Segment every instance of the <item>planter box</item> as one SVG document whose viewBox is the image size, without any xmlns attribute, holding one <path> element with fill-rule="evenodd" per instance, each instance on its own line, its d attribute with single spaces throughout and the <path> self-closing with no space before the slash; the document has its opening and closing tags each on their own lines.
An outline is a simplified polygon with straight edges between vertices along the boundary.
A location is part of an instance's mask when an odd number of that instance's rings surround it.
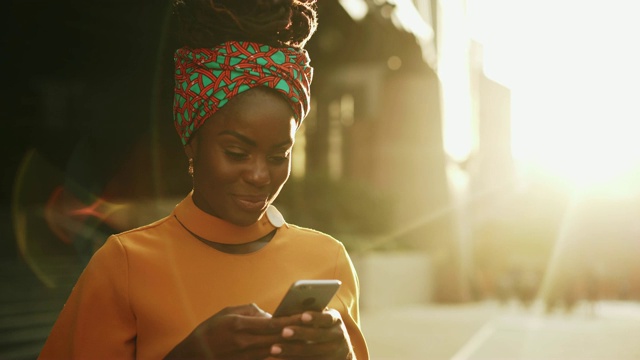
<svg viewBox="0 0 640 360">
<path fill-rule="evenodd" d="M 351 256 L 360 280 L 361 293 L 360 304 L 362 310 L 366 311 L 428 302 L 432 300 L 434 285 L 432 265 L 428 255 L 420 251 L 410 252 L 375 252 L 364 254 L 355 254 Z"/>
</svg>

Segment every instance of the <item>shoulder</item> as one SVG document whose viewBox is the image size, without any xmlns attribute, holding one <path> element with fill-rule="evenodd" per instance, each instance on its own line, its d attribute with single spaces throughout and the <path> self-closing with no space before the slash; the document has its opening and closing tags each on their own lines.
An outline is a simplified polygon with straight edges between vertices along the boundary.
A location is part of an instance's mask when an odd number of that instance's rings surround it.
<svg viewBox="0 0 640 360">
<path fill-rule="evenodd" d="M 135 239 L 143 237 L 157 233 L 161 233 L 167 231 L 173 227 L 172 220 L 174 219 L 172 215 L 169 215 L 154 222 L 135 228 L 117 233 L 112 236 L 124 241 L 135 241 Z"/>
<path fill-rule="evenodd" d="M 318 230 L 287 223 L 283 234 L 288 238 L 295 241 L 295 243 L 305 247 L 317 249 L 320 248 L 327 250 L 333 249 L 333 250 L 341 253 L 346 252 L 345 248 L 342 242 L 333 236 Z"/>
<path fill-rule="evenodd" d="M 325 241 L 329 243 L 341 244 L 341 242 L 332 236 L 324 232 L 309 228 L 303 227 L 296 225 L 287 223 L 286 228 L 287 226 L 287 231 L 296 236 L 299 236 L 304 238 L 311 239 L 319 241 Z"/>
<path fill-rule="evenodd" d="M 98 263 L 109 264 L 118 263 L 118 267 L 125 267 L 129 268 L 135 264 L 153 259 L 165 259 L 170 248 L 169 242 L 176 237 L 177 228 L 172 222 L 173 216 L 168 216 L 152 223 L 136 228 L 111 235 L 92 257 L 91 262 Z"/>
<path fill-rule="evenodd" d="M 126 253 L 130 253 L 135 250 L 147 250 L 155 247 L 160 243 L 171 237 L 171 233 L 175 233 L 176 226 L 174 217 L 170 215 L 156 221 L 136 228 L 113 234 L 109 237 L 101 248 L 105 248 L 114 247 L 119 248 Z"/>
</svg>

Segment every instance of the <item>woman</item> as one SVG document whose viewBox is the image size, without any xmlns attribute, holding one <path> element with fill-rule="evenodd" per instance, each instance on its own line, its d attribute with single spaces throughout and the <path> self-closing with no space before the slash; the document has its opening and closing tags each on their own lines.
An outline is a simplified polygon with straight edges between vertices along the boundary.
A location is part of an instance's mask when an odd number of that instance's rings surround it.
<svg viewBox="0 0 640 360">
<path fill-rule="evenodd" d="M 185 46 L 175 51 L 176 79 L 174 106 L 174 120 L 189 162 L 189 173 L 193 178 L 193 191 L 165 218 L 146 226 L 111 236 L 86 267 L 51 332 L 39 358 L 174 359 L 196 358 L 223 359 L 307 358 L 338 359 L 368 359 L 367 347 L 359 326 L 357 276 L 342 244 L 325 234 L 286 223 L 272 203 L 289 177 L 295 132 L 309 110 L 309 88 L 313 71 L 303 47 L 315 30 L 317 23 L 314 1 L 294 0 L 217 1 L 186 0 L 176 3 L 176 11 L 181 21 Z M 271 315 L 290 285 L 298 279 L 339 279 L 341 287 L 326 310 L 275 318 Z"/>
</svg>

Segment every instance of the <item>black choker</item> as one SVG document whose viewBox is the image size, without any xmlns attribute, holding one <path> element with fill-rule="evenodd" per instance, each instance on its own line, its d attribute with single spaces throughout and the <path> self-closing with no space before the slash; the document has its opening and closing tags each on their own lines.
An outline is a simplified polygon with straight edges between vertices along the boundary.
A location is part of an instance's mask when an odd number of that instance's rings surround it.
<svg viewBox="0 0 640 360">
<path fill-rule="evenodd" d="M 195 238 L 207 245 L 219 251 L 230 254 L 246 254 L 255 252 L 261 249 L 269 243 L 278 229 L 277 228 L 259 239 L 250 242 L 239 244 L 227 244 L 216 242 L 202 238 L 202 237 L 194 233 L 190 230 L 174 215 L 174 216 L 180 225 Z"/>
</svg>

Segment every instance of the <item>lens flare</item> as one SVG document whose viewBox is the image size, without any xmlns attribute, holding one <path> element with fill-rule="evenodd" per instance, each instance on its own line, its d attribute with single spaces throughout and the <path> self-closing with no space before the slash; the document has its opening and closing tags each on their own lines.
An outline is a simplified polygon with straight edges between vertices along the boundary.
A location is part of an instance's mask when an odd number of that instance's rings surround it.
<svg viewBox="0 0 640 360">
<path fill-rule="evenodd" d="M 116 204 L 96 196 L 89 206 L 83 203 L 62 185 L 66 179 L 65 173 L 52 164 L 35 150 L 31 150 L 24 157 L 17 173 L 12 202 L 12 219 L 19 254 L 37 277 L 48 287 L 53 288 L 64 282 L 68 282 L 69 274 L 78 274 L 95 249 L 105 240 L 112 230 L 124 230 L 130 227 L 121 220 L 127 218 L 127 211 L 131 208 L 131 204 Z"/>
</svg>

